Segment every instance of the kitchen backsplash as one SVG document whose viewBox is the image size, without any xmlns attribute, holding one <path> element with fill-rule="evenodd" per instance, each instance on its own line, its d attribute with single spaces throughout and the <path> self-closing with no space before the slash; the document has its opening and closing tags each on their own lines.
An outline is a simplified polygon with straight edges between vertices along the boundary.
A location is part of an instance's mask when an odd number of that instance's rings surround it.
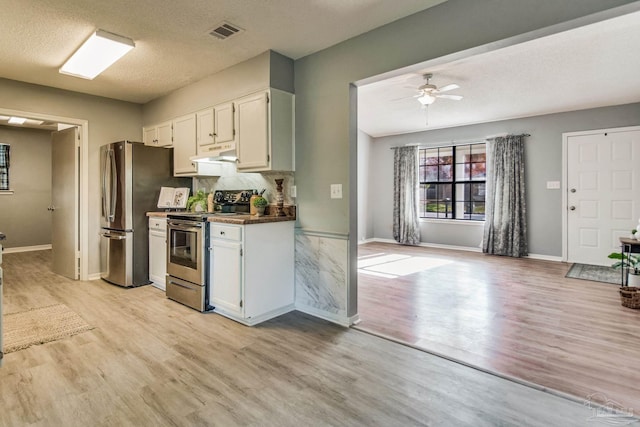
<svg viewBox="0 0 640 427">
<path fill-rule="evenodd" d="M 293 172 L 274 172 L 252 173 L 237 173 L 233 164 L 223 164 L 223 171 L 224 175 L 219 177 L 208 177 L 194 178 L 194 191 L 202 189 L 208 192 L 212 190 L 240 190 L 255 189 L 259 191 L 265 189 L 264 197 L 268 200 L 270 204 L 275 204 L 276 200 L 276 186 L 275 179 L 284 178 L 283 185 L 284 203 L 290 205 L 295 204 L 294 199 L 290 195 L 290 189 L 294 182 Z"/>
</svg>

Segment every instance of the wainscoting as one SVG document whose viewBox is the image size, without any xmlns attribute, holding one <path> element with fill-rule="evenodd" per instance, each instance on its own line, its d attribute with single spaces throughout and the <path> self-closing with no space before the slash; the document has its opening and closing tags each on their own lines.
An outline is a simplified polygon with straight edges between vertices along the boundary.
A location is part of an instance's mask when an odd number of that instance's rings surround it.
<svg viewBox="0 0 640 427">
<path fill-rule="evenodd" d="M 347 311 L 348 291 L 348 238 L 344 235 L 300 230 L 296 230 L 295 253 L 296 309 L 303 312 L 346 326 L 350 325 L 352 321 L 348 317 Z"/>
</svg>

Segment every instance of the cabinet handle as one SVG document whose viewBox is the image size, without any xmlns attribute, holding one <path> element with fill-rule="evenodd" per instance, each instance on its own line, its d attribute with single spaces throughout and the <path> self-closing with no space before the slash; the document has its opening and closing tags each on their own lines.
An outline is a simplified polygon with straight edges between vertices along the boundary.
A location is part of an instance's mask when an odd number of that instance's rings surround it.
<svg viewBox="0 0 640 427">
<path fill-rule="evenodd" d="M 212 137 L 216 134 L 212 133 L 207 134 L 211 137 Z"/>
<path fill-rule="evenodd" d="M 225 232 L 224 231 L 220 231 L 220 235 L 225 235 Z"/>
</svg>

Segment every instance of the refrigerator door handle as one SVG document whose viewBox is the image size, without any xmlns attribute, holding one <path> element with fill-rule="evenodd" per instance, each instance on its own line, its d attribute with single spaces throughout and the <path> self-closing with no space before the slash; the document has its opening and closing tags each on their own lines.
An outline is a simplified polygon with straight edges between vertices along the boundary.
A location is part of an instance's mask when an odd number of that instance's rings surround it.
<svg viewBox="0 0 640 427">
<path fill-rule="evenodd" d="M 109 239 L 116 240 L 124 240 L 126 239 L 126 235 L 116 235 L 108 233 L 100 233 L 101 236 Z"/>
<path fill-rule="evenodd" d="M 108 154 L 108 150 L 103 151 L 104 155 L 103 162 L 103 169 L 101 186 L 102 204 L 102 215 L 105 220 L 108 220 L 107 203 L 107 194 L 106 187 L 108 164 L 109 159 Z"/>
<path fill-rule="evenodd" d="M 114 151 L 110 149 L 109 152 L 110 162 L 111 170 L 110 168 L 111 180 L 111 186 L 110 191 L 111 201 L 109 213 L 109 222 L 113 222 L 115 219 L 116 201 L 117 189 L 116 191 L 117 182 L 116 169 L 115 156 Z"/>
</svg>

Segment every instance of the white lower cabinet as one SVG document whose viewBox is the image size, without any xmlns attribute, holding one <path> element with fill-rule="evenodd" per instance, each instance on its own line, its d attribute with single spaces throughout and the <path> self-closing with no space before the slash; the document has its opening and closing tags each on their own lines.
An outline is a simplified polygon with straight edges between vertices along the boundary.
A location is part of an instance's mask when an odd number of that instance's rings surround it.
<svg viewBox="0 0 640 427">
<path fill-rule="evenodd" d="M 247 325 L 254 325 L 293 310 L 294 306 L 294 221 L 243 225 L 235 225 L 215 223 L 210 223 L 210 267 L 209 304 L 214 307 L 214 311 Z"/>
<path fill-rule="evenodd" d="M 166 287 L 166 230 L 167 222 L 166 218 L 149 218 L 149 279 L 152 285 L 165 291 Z"/>
</svg>

